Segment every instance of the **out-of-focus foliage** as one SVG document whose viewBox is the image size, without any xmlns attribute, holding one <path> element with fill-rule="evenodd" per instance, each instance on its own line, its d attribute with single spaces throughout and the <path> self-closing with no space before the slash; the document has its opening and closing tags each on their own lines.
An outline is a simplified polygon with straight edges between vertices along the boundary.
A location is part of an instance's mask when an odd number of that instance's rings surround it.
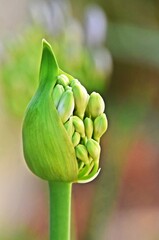
<svg viewBox="0 0 159 240">
<path fill-rule="evenodd" d="M 159 9 L 159 2 L 155 0 L 126 0 L 117 0 L 119 1 L 113 0 L 106 0 L 108 1 L 102 0 L 98 0 L 98 4 L 104 9 L 107 14 L 109 20 L 114 21 L 120 23 L 134 24 L 140 26 L 149 27 L 153 26 L 154 28 L 158 27 L 159 24 L 158 19 L 159 13 L 158 15 Z M 74 2 L 74 0 L 71 0 L 72 4 L 74 3 L 74 6 L 77 11 L 82 8 L 82 9 L 89 3 L 91 3 L 95 1 L 93 0 L 86 0 L 88 1 L 83 0 Z"/>
<path fill-rule="evenodd" d="M 157 29 L 151 29 L 143 27 L 139 27 L 135 25 L 126 24 L 110 23 L 110 25 L 108 37 L 108 46 L 111 51 L 112 55 L 116 58 L 125 61 L 133 62 L 144 63 L 142 64 L 153 66 L 158 68 L 159 64 L 159 44 L 158 46 L 159 38 L 159 30 Z"/>
<path fill-rule="evenodd" d="M 49 23 L 39 23 L 25 30 L 22 35 L 12 41 L 8 41 L 4 46 L 4 56 L 0 68 L 2 85 L 4 89 L 6 103 L 9 110 L 17 116 L 22 117 L 26 107 L 37 86 L 38 80 L 38 71 L 40 55 L 41 42 L 42 38 L 45 38 L 51 42 L 53 49 L 59 60 L 59 65 L 63 66 L 64 71 L 69 72 L 74 76 L 78 77 L 83 85 L 90 91 L 97 91 L 102 93 L 108 83 L 112 67 L 111 56 L 107 49 L 103 47 L 99 36 L 95 47 L 93 44 L 91 39 L 91 46 L 85 45 L 84 38 L 88 39 L 86 33 L 84 37 L 84 30 L 80 25 L 81 24 L 70 16 L 67 16 L 66 20 L 67 20 L 62 29 L 55 28 L 55 35 L 53 29 L 49 29 Z M 50 8 L 48 8 L 48 15 L 50 12 Z M 87 16 L 88 20 L 92 16 Z M 96 6 L 97 10 L 98 12 L 100 11 Z M 58 2 L 54 1 L 57 5 Z M 60 11 L 60 5 L 58 6 Z M 38 19 L 37 15 L 35 19 Z"/>
<path fill-rule="evenodd" d="M 0 235 L 0 239 L 3 240 L 1 239 L 6 240 L 29 240 L 27 239 L 32 240 L 42 240 L 46 239 L 42 236 L 37 235 L 39 236 L 37 236 L 28 229 L 26 229 L 22 230 L 20 232 L 20 229 L 18 233 L 18 231 L 14 234 L 10 235 L 12 236 L 8 235 Z"/>
<path fill-rule="evenodd" d="M 1 76 L 0 74 L 1 81 L 4 91 L 4 95 L 8 109 L 10 110 L 13 115 L 22 116 L 27 105 L 29 100 L 34 92 L 37 85 L 37 65 L 39 56 L 38 45 L 40 49 L 40 44 L 38 41 L 42 36 L 42 32 L 38 28 L 28 29 L 28 30 L 25 34 L 14 41 L 8 42 L 5 50 L 5 54 L 1 64 Z"/>
</svg>

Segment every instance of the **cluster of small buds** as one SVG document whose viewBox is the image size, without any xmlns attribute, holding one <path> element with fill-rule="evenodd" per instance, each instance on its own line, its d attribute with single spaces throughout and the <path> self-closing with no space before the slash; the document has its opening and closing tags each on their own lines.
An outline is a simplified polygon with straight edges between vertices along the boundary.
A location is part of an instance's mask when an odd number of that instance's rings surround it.
<svg viewBox="0 0 159 240">
<path fill-rule="evenodd" d="M 52 95 L 54 103 L 62 122 L 71 140 L 75 150 L 76 157 L 78 162 L 78 166 L 79 172 L 78 177 L 90 176 L 97 172 L 99 165 L 99 160 L 101 148 L 99 143 L 101 137 L 107 129 L 108 122 L 105 113 L 103 113 L 105 109 L 105 105 L 103 100 L 99 93 L 94 92 L 89 95 L 86 90 L 77 79 L 70 80 L 65 74 L 62 74 L 57 77 L 56 83 L 53 89 Z"/>
<path fill-rule="evenodd" d="M 98 93 L 94 92 L 89 95 L 84 87 L 79 81 L 61 70 L 58 65 L 57 61 L 50 45 L 46 40 L 42 40 L 42 54 L 39 75 L 39 85 L 26 110 L 24 118 L 22 131 L 23 143 L 23 150 L 25 159 L 28 166 L 32 172 L 41 178 L 50 181 L 56 181 L 74 183 L 74 182 L 83 183 L 89 182 L 96 178 L 100 171 L 99 164 L 100 150 L 100 139 L 106 130 L 107 128 L 107 119 L 104 113 L 105 105 L 103 99 Z"/>
</svg>

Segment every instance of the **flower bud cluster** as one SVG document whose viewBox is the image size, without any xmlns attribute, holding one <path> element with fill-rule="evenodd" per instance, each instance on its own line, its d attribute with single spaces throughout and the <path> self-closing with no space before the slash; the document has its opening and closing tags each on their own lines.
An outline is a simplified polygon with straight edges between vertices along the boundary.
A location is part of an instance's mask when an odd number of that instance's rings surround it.
<svg viewBox="0 0 159 240">
<path fill-rule="evenodd" d="M 93 175 L 97 172 L 99 165 L 99 159 L 101 150 L 99 142 L 101 137 L 107 129 L 108 122 L 105 113 L 103 113 L 105 109 L 105 105 L 103 99 L 98 93 L 94 92 L 89 95 L 86 90 L 77 79 L 70 80 L 65 74 L 62 74 L 57 77 L 57 80 L 52 92 L 52 96 L 54 104 L 58 112 L 58 114 L 71 140 L 74 147 L 79 171 L 78 177 L 82 179 L 82 178 Z"/>
<path fill-rule="evenodd" d="M 99 168 L 100 146 L 100 139 L 107 128 L 107 119 L 104 113 L 105 105 L 103 99 L 98 93 L 94 92 L 89 95 L 86 90 L 77 79 L 75 79 L 70 75 L 62 71 L 59 67 L 57 61 L 50 45 L 46 40 L 42 40 L 42 52 L 39 76 L 39 85 L 26 110 L 24 118 L 22 132 L 24 157 L 29 168 L 34 174 L 43 179 L 50 181 L 66 182 L 73 183 L 73 182 L 84 183 L 89 182 L 96 178 L 100 170 Z"/>
</svg>

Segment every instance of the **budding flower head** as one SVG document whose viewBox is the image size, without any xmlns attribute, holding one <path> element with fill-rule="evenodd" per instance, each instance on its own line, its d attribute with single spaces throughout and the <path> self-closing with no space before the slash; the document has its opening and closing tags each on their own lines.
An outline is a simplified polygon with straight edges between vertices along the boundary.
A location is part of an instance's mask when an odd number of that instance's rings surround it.
<svg viewBox="0 0 159 240">
<path fill-rule="evenodd" d="M 105 106 L 105 104 L 101 96 L 99 96 L 101 95 L 95 92 L 92 92 L 94 93 L 90 93 L 92 94 L 90 95 L 87 107 L 87 111 L 89 116 L 93 118 L 96 118 L 97 117 L 104 112 Z"/>
<path fill-rule="evenodd" d="M 89 96 L 85 88 L 81 85 L 79 81 L 68 74 L 62 71 L 59 67 L 56 59 L 50 45 L 43 39 L 43 45 L 39 79 L 39 86 L 35 94 L 28 105 L 25 115 L 23 125 L 23 144 L 24 156 L 27 164 L 31 171 L 40 177 L 49 181 L 77 182 L 84 183 L 93 180 L 98 174 L 100 170 L 99 167 L 100 147 L 99 142 L 100 138 L 106 130 L 107 121 L 104 113 L 103 113 L 105 105 L 101 96 L 97 93 L 93 93 Z"/>
</svg>

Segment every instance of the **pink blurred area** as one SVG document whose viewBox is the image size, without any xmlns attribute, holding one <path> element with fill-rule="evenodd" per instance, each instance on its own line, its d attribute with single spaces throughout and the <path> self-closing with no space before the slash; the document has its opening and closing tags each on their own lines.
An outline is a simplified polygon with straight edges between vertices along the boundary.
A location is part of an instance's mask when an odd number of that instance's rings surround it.
<svg viewBox="0 0 159 240">
<path fill-rule="evenodd" d="M 143 132 L 137 132 L 134 140 L 128 152 L 126 163 L 124 167 L 118 195 L 116 208 L 111 217 L 108 226 L 105 239 L 133 239 L 131 240 L 139 239 L 143 239 L 147 240 L 152 239 L 158 239 L 159 219 L 159 194 L 158 183 L 159 173 L 158 169 L 159 151 L 158 147 L 149 139 L 145 131 Z"/>
</svg>

